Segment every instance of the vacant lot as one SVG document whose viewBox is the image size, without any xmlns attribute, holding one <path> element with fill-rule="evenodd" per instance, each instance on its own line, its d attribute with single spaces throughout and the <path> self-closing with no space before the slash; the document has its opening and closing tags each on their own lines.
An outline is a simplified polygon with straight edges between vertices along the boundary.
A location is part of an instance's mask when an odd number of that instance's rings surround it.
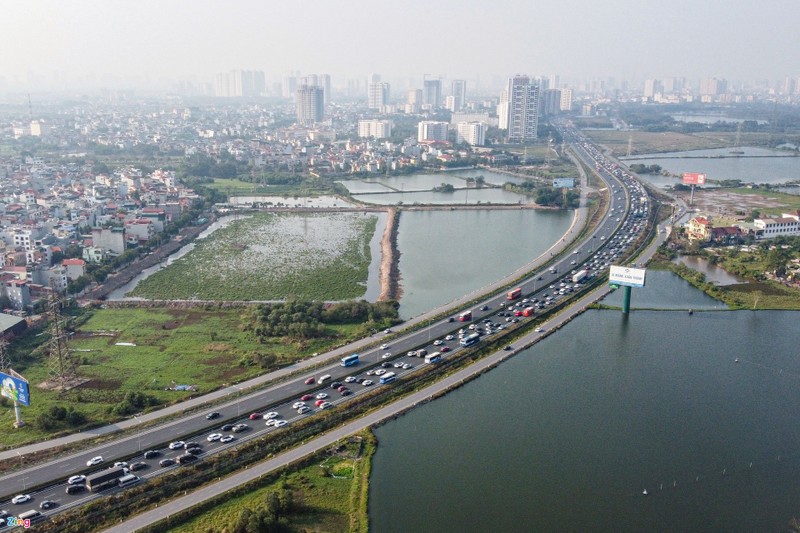
<svg viewBox="0 0 800 533">
<path fill-rule="evenodd" d="M 122 402 L 128 392 L 141 392 L 158 405 L 170 404 L 187 398 L 193 392 L 165 390 L 175 384 L 196 386 L 198 392 L 202 393 L 261 374 L 267 370 L 254 363 L 261 356 L 275 356 L 275 365 L 282 365 L 315 352 L 322 352 L 337 340 L 329 339 L 310 340 L 301 345 L 279 338 L 269 338 L 262 342 L 241 327 L 248 312 L 245 308 L 204 311 L 200 309 L 98 309 L 89 320 L 76 331 L 68 345 L 72 355 L 78 359 L 78 375 L 88 382 L 60 396 L 56 392 L 40 389 L 37 385 L 48 379 L 48 367 L 44 355 L 25 367 L 15 366 L 31 383 L 31 406 L 23 409 L 23 418 L 31 424 L 19 430 L 0 433 L 0 445 L 6 446 L 35 441 L 72 428 L 60 426 L 45 432 L 36 422 L 37 417 L 57 405 L 65 407 L 70 405 L 87 416 L 89 423 L 108 423 L 121 418 L 111 409 Z M 355 338 L 359 325 L 328 326 L 329 335 L 344 338 Z M 10 427 L 14 414 L 9 402 L 0 407 L 0 423 Z"/>
<path fill-rule="evenodd" d="M 631 146 L 631 155 L 666 152 L 719 148 L 732 146 L 732 141 L 709 137 L 679 133 L 665 132 L 617 131 L 586 131 L 587 135 L 599 144 L 611 150 L 613 156 L 626 156 L 630 139 Z"/>
<path fill-rule="evenodd" d="M 357 213 L 321 214 L 281 214 L 259 213 L 251 217 L 238 220 L 199 241 L 191 252 L 143 281 L 132 291 L 132 295 L 153 299 L 239 300 L 245 301 L 278 300 L 290 297 L 319 300 L 343 300 L 362 296 L 365 292 L 371 256 L 369 244 L 377 224 L 377 216 Z"/>
<path fill-rule="evenodd" d="M 758 210 L 761 215 L 778 215 L 800 209 L 800 196 L 784 194 L 776 191 L 765 189 L 751 189 L 747 188 L 725 189 L 710 188 L 706 189 L 696 189 L 694 195 L 694 205 L 700 212 L 715 215 L 718 225 L 724 224 L 720 218 L 736 219 L 736 217 L 749 216 L 754 210 Z M 688 203 L 690 194 L 687 190 L 674 193 Z"/>
</svg>

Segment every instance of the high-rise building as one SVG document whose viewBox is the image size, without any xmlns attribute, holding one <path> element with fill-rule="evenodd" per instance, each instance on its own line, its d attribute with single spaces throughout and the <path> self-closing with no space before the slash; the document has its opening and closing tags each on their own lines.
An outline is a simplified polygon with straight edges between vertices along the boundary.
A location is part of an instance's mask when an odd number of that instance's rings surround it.
<svg viewBox="0 0 800 533">
<path fill-rule="evenodd" d="M 364 138 L 372 138 L 379 139 L 389 137 L 391 136 L 392 123 L 388 120 L 358 120 L 358 127 L 359 137 Z"/>
<path fill-rule="evenodd" d="M 319 77 L 319 85 L 323 87 L 324 95 L 324 104 L 326 107 L 330 103 L 331 93 L 331 79 L 329 74 L 321 74 Z"/>
<path fill-rule="evenodd" d="M 448 122 L 428 121 L 421 121 L 418 125 L 418 142 L 431 141 L 448 141 Z"/>
<path fill-rule="evenodd" d="M 466 103 L 466 80 L 461 79 L 457 79 L 452 81 L 451 87 L 452 91 L 452 95 L 454 98 L 453 109 L 450 111 L 460 111 L 465 107 Z"/>
<path fill-rule="evenodd" d="M 557 114 L 560 112 L 561 91 L 557 89 L 547 89 L 541 91 L 540 106 L 540 114 L 543 116 L 549 116 Z"/>
<path fill-rule="evenodd" d="M 388 103 L 390 95 L 390 83 L 377 81 L 377 82 L 368 82 L 368 108 L 380 110 Z"/>
<path fill-rule="evenodd" d="M 304 126 L 309 126 L 322 121 L 324 116 L 324 91 L 322 87 L 305 85 L 301 85 L 297 90 L 296 95 L 297 123 Z"/>
<path fill-rule="evenodd" d="M 419 113 L 421 106 L 423 98 L 423 91 L 419 89 L 409 89 L 407 92 L 407 96 L 406 113 L 412 114 L 415 113 Z"/>
<path fill-rule="evenodd" d="M 537 137 L 538 122 L 539 86 L 527 76 L 518 75 L 510 79 L 508 83 L 508 142 L 513 143 L 526 143 L 535 141 Z"/>
<path fill-rule="evenodd" d="M 567 112 L 571 111 L 572 107 L 572 89 L 565 88 L 561 90 L 560 105 L 560 110 Z"/>
<path fill-rule="evenodd" d="M 652 100 L 655 96 L 657 94 L 663 93 L 662 85 L 660 80 L 654 79 L 647 79 L 644 83 L 644 87 L 643 94 L 644 98 Z"/>
<path fill-rule="evenodd" d="M 432 108 L 436 108 L 441 106 L 441 80 L 437 79 L 435 80 L 424 80 L 423 99 L 423 104 L 431 107 Z"/>
<path fill-rule="evenodd" d="M 504 88 L 500 96 L 500 101 L 497 107 L 498 123 L 499 129 L 508 130 L 509 106 L 509 97 L 508 88 Z"/>
<path fill-rule="evenodd" d="M 284 98 L 292 98 L 296 97 L 298 86 L 298 80 L 297 76 L 291 74 L 284 77 L 282 86 L 283 94 Z"/>
<path fill-rule="evenodd" d="M 217 74 L 215 78 L 214 95 L 221 97 L 247 97 L 262 96 L 266 88 L 265 76 L 263 71 L 237 70 Z"/>
<path fill-rule="evenodd" d="M 456 125 L 456 143 L 466 143 L 474 146 L 477 145 L 479 146 L 485 144 L 485 136 L 487 128 L 487 124 L 480 122 L 461 122 Z"/>
</svg>

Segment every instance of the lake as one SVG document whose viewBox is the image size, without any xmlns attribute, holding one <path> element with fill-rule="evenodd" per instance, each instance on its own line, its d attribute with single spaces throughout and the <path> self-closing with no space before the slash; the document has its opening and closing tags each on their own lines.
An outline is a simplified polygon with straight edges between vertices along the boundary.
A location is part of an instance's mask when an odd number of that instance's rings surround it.
<svg viewBox="0 0 800 533">
<path fill-rule="evenodd" d="M 369 499 L 371 531 L 455 532 L 468 531 L 528 532 L 533 531 L 784 531 L 791 517 L 800 515 L 800 429 L 795 414 L 800 408 L 800 360 L 797 356 L 796 311 L 710 311 L 691 314 L 684 311 L 633 311 L 627 318 L 617 311 L 588 311 L 553 335 L 468 384 L 377 429 L 380 444 L 373 463 Z M 649 278 L 648 289 L 656 289 L 667 308 L 686 305 L 685 282 L 672 274 Z M 702 307 L 690 297 L 693 308 Z"/>
</svg>

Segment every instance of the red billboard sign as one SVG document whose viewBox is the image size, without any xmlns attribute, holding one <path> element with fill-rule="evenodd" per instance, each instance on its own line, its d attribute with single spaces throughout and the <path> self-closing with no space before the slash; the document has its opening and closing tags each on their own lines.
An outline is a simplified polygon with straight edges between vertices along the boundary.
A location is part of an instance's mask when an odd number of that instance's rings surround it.
<svg viewBox="0 0 800 533">
<path fill-rule="evenodd" d="M 698 173 L 683 173 L 682 177 L 684 185 L 704 185 L 706 182 L 706 174 Z"/>
</svg>

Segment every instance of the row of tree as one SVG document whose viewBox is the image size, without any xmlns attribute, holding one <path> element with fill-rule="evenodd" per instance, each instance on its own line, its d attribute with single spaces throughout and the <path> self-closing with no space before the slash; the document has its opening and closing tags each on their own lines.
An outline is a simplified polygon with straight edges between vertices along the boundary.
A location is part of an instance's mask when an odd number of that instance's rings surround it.
<svg viewBox="0 0 800 533">
<path fill-rule="evenodd" d="M 290 300 L 282 303 L 264 304 L 252 308 L 250 315 L 243 326 L 244 331 L 251 331 L 261 339 L 273 337 L 285 337 L 295 340 L 300 340 L 324 337 L 328 335 L 326 326 L 336 324 L 361 323 L 395 323 L 398 319 L 398 303 L 393 301 L 372 303 L 365 301 L 349 301 L 328 305 L 321 302 Z"/>
</svg>

